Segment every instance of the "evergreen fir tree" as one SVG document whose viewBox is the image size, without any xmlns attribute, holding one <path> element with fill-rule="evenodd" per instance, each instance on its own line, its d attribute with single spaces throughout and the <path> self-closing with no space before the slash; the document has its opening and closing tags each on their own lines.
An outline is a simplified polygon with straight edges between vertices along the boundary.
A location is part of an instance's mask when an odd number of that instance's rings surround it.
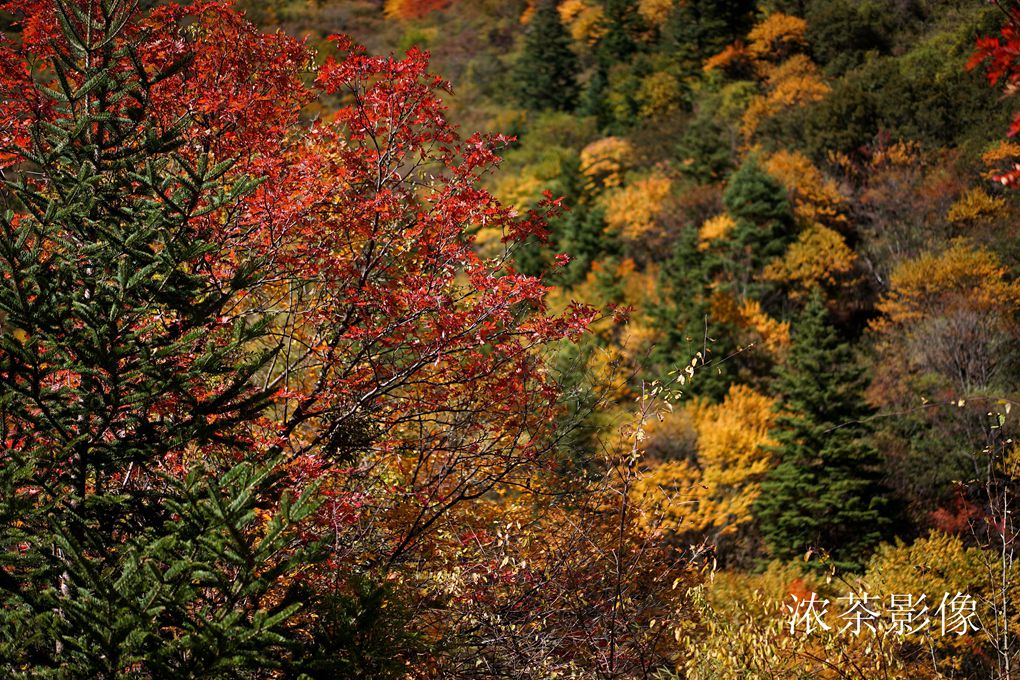
<svg viewBox="0 0 1020 680">
<path fill-rule="evenodd" d="M 730 177 L 723 198 L 728 214 L 737 222 L 728 237 L 723 267 L 727 274 L 728 283 L 740 297 L 762 298 L 765 288 L 758 280 L 757 275 L 768 262 L 783 255 L 795 235 L 795 224 L 791 206 L 784 187 L 762 169 L 755 158 L 751 157 Z"/>
<path fill-rule="evenodd" d="M 555 1 L 541 0 L 536 8 L 525 35 L 524 49 L 514 68 L 514 81 L 516 85 L 516 96 L 521 105 L 528 109 L 570 111 L 576 107 L 579 90 L 576 77 L 579 69 L 578 60 L 571 46 L 571 38 L 563 25 Z"/>
<path fill-rule="evenodd" d="M 667 339 L 658 352 L 657 359 L 670 366 L 685 365 L 697 351 L 703 352 L 708 363 L 689 387 L 690 393 L 720 400 L 734 381 L 759 387 L 771 375 L 773 364 L 767 352 L 744 350 L 737 338 L 740 331 L 731 323 L 722 323 L 711 315 L 711 296 L 719 291 L 742 299 L 754 299 L 765 303 L 769 288 L 760 281 L 759 274 L 767 262 L 783 254 L 795 233 L 795 223 L 785 187 L 762 170 L 752 156 L 731 176 L 723 197 L 727 213 L 736 222 L 731 231 L 710 248 L 704 250 L 699 242 L 698 230 L 693 224 L 681 233 L 674 244 L 674 251 L 662 270 L 663 289 L 669 291 L 656 314 L 659 326 L 667 329 Z"/>
<path fill-rule="evenodd" d="M 594 71 L 585 85 L 581 94 L 578 111 L 581 115 L 595 117 L 598 129 L 603 131 L 611 129 L 615 120 L 613 112 L 606 95 L 609 83 L 606 67 L 601 64 L 597 64 Z"/>
<path fill-rule="evenodd" d="M 880 485 L 878 453 L 867 443 L 868 429 L 863 420 L 869 412 L 862 395 L 865 379 L 863 369 L 856 364 L 849 345 L 841 341 L 827 321 L 827 313 L 821 294 L 816 290 L 798 322 L 787 366 L 779 374 L 778 386 L 783 414 L 778 420 L 776 453 L 779 463 L 763 482 L 755 513 L 769 549 L 778 558 L 791 559 L 804 555 L 809 548 L 821 548 L 828 552 L 839 567 L 858 570 L 870 551 L 884 535 L 887 525 L 887 502 Z"/>
<path fill-rule="evenodd" d="M 677 168 L 680 173 L 699 183 L 706 184 L 719 181 L 732 170 L 732 149 L 726 132 L 714 116 L 700 113 L 686 126 L 676 145 Z"/>
<path fill-rule="evenodd" d="M 719 264 L 713 254 L 698 251 L 698 229 L 690 225 L 678 235 L 671 257 L 665 262 L 661 273 L 664 303 L 656 310 L 657 326 L 666 329 L 666 341 L 656 347 L 656 362 L 672 368 L 687 365 L 697 352 L 702 352 L 707 361 L 714 361 L 731 353 L 734 348 L 730 331 L 713 320 L 709 312 L 710 283 L 714 277 Z M 715 364 L 713 368 L 703 369 L 688 388 L 693 395 L 721 400 L 734 378 L 729 372 L 730 365 Z"/>
<path fill-rule="evenodd" d="M 678 4 L 671 13 L 663 31 L 664 42 L 671 47 L 685 73 L 693 76 L 698 73 L 704 60 L 718 53 L 729 44 L 744 37 L 752 26 L 756 4 L 753 0 L 687 0 Z"/>
<path fill-rule="evenodd" d="M 743 352 L 737 340 L 738 330 L 730 323 L 723 323 L 711 314 L 711 296 L 716 287 L 714 283 L 724 270 L 724 262 L 717 252 L 698 249 L 698 230 L 692 226 L 683 230 L 676 241 L 672 255 L 664 264 L 661 273 L 662 289 L 666 292 L 655 312 L 658 327 L 665 329 L 665 341 L 656 347 L 654 359 L 665 370 L 687 365 L 697 352 L 702 352 L 706 363 L 687 387 L 687 393 L 715 401 L 722 400 L 733 383 L 756 384 L 772 370 L 768 353 L 751 351 Z"/>
<path fill-rule="evenodd" d="M 601 22 L 603 34 L 596 46 L 595 52 L 600 66 L 608 71 L 613 65 L 626 62 L 637 50 L 638 45 L 635 37 L 644 30 L 645 26 L 637 7 L 635 0 L 605 0 L 603 16 Z"/>
<path fill-rule="evenodd" d="M 560 285 L 569 287 L 577 284 L 584 280 L 591 268 L 592 263 L 604 256 L 616 256 L 620 255 L 618 244 L 607 238 L 605 230 L 604 208 L 585 200 L 577 205 L 551 225 L 556 229 L 559 251 L 570 255 L 571 261 L 556 279 Z"/>
<path fill-rule="evenodd" d="M 229 312 L 260 276 L 259 261 L 240 262 L 231 280 L 217 280 L 207 272 L 207 259 L 216 249 L 209 226 L 229 227 L 229 211 L 258 183 L 230 172 L 231 164 L 183 149 L 187 120 L 167 129 L 150 110 L 153 85 L 188 66 L 184 60 L 159 73 L 147 72 L 133 46 L 139 17 L 131 0 L 106 0 L 83 11 L 77 4 L 54 3 L 63 33 L 44 77 L 54 89 L 39 89 L 52 102 L 53 119 L 34 124 L 30 146 L 16 150 L 33 171 L 9 174 L 0 186 L 0 397 L 0 580 L 0 666 L 5 673 L 73 677 L 236 677 L 247 669 L 282 668 L 295 645 L 286 626 L 300 604 L 279 580 L 313 555 L 311 549 L 295 548 L 295 524 L 315 510 L 307 495 L 291 503 L 280 489 L 282 459 L 253 457 L 252 425 L 268 405 L 268 393 L 251 386 L 274 352 L 266 337 L 268 319 Z"/>
<path fill-rule="evenodd" d="M 559 285 L 570 287 L 584 280 L 590 270 L 592 263 L 601 257 L 619 255 L 619 243 L 607 236 L 603 207 L 595 200 L 589 178 L 583 174 L 579 159 L 565 166 L 561 178 L 559 193 L 564 196 L 564 203 L 570 208 L 549 221 L 549 227 L 553 251 L 570 255 L 570 263 L 553 276 Z"/>
</svg>

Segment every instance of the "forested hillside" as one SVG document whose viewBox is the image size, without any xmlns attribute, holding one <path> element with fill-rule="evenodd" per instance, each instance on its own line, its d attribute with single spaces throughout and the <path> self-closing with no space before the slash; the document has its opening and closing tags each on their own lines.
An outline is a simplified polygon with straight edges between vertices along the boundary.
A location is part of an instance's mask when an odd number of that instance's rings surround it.
<svg viewBox="0 0 1020 680">
<path fill-rule="evenodd" d="M 1020 678 L 1020 578 L 1014 517 L 1020 446 L 1020 144 L 1009 140 L 1019 129 L 1020 5 L 1009 0 L 238 0 L 248 22 L 224 4 L 17 0 L 5 4 L 0 145 L 4 211 L 0 241 L 0 414 L 3 418 L 0 667 L 25 678 L 55 672 L 154 677 L 579 678 Z"/>
</svg>

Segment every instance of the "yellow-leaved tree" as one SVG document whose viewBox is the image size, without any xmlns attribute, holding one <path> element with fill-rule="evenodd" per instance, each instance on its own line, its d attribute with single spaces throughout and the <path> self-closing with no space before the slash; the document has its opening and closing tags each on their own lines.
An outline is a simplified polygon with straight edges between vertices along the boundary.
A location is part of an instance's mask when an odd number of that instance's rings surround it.
<svg viewBox="0 0 1020 680">
<path fill-rule="evenodd" d="M 807 29 L 807 23 L 804 19 L 779 12 L 774 12 L 753 27 L 748 36 L 748 47 L 757 59 L 764 61 L 779 61 L 807 47 L 806 33 Z"/>
<path fill-rule="evenodd" d="M 763 121 L 789 109 L 800 108 L 823 99 L 830 93 L 831 88 L 825 81 L 818 66 L 808 57 L 802 54 L 796 54 L 777 65 L 766 63 L 760 70 L 764 86 L 764 92 L 752 98 L 743 116 L 742 123 L 742 131 L 746 138 L 750 139 Z"/>
<path fill-rule="evenodd" d="M 1007 202 L 1002 196 L 992 196 L 980 186 L 967 191 L 951 206 L 947 216 L 949 222 L 958 226 L 971 226 L 985 222 L 989 222 L 1005 216 L 1008 211 Z"/>
<path fill-rule="evenodd" d="M 639 0 L 638 5 L 638 11 L 648 24 L 652 26 L 661 26 L 665 24 L 676 4 L 676 0 Z"/>
<path fill-rule="evenodd" d="M 982 247 L 974 246 L 963 240 L 958 240 L 942 253 L 927 253 L 896 268 L 890 278 L 890 290 L 877 307 L 884 316 L 872 325 L 880 331 L 921 321 L 927 316 L 944 312 L 948 306 L 959 304 L 994 315 L 1005 320 L 1020 309 L 1020 282 L 1011 279 L 1008 271 L 995 253 Z"/>
<path fill-rule="evenodd" d="M 803 107 L 826 97 L 831 90 L 817 65 L 804 52 L 808 45 L 806 38 L 807 22 L 802 18 L 774 12 L 755 25 L 748 35 L 748 44 L 737 41 L 704 62 L 704 70 L 708 72 L 716 70 L 736 75 L 747 71 L 755 75 L 760 84 L 760 91 L 750 99 L 742 116 L 741 129 L 746 139 L 751 139 L 763 121 L 788 109 Z"/>
<path fill-rule="evenodd" d="M 943 251 L 927 253 L 898 265 L 891 274 L 888 291 L 876 306 L 881 314 L 870 326 L 877 336 L 876 347 L 886 369 L 878 374 L 872 391 L 877 401 L 888 402 L 907 389 L 909 378 L 932 374 L 939 376 L 944 389 L 953 390 L 958 396 L 996 386 L 1008 366 L 1020 314 L 1020 281 L 1015 280 L 994 252 L 959 238 Z"/>
<path fill-rule="evenodd" d="M 722 536 L 735 532 L 752 520 L 751 507 L 760 493 L 759 482 L 773 464 L 768 448 L 773 444 L 769 431 L 775 419 L 775 400 L 742 385 L 733 385 L 721 403 L 694 402 L 686 408 L 697 435 L 695 459 L 666 460 L 654 465 L 635 487 L 635 492 L 653 507 L 661 518 L 663 529 L 680 534 L 697 533 L 714 543 Z M 656 428 L 664 425 L 653 422 L 648 425 L 647 437 L 653 441 L 656 437 Z M 672 418 L 665 418 L 661 423 L 671 427 Z"/>
<path fill-rule="evenodd" d="M 821 284 L 828 286 L 835 286 L 853 272 L 857 258 L 853 250 L 849 247 L 841 234 L 821 224 L 811 225 L 799 234 L 797 241 L 790 245 L 783 257 L 772 262 L 766 266 L 762 276 L 764 280 L 791 285 L 791 297 L 802 297 L 804 293 Z"/>
<path fill-rule="evenodd" d="M 601 4 L 590 0 L 563 0 L 558 7 L 561 19 L 575 40 L 589 44 L 595 44 L 605 32 L 603 19 L 604 11 Z"/>
<path fill-rule="evenodd" d="M 821 285 L 827 288 L 850 284 L 857 260 L 857 256 L 838 229 L 845 228 L 847 221 L 843 211 L 846 201 L 835 181 L 824 175 L 802 152 L 781 150 L 768 157 L 763 165 L 769 174 L 780 181 L 788 191 L 795 215 L 803 227 L 796 241 L 789 245 L 785 254 L 769 263 L 762 274 L 762 279 L 787 286 L 790 297 L 797 299 L 813 288 Z"/>
<path fill-rule="evenodd" d="M 941 616 L 937 611 L 944 597 L 952 598 L 959 594 L 975 600 L 975 613 L 991 628 L 994 624 L 987 602 L 1000 594 L 994 592 L 998 584 L 989 580 L 990 574 L 996 574 L 998 567 L 988 561 L 995 556 L 975 547 L 968 547 L 961 538 L 934 531 L 908 545 L 901 541 L 880 546 L 868 565 L 862 585 L 887 606 L 892 595 L 910 595 L 915 599 L 925 596 L 916 606 L 917 611 L 927 608 L 926 614 L 918 616 L 916 625 L 920 626 L 926 616 L 929 625 L 912 636 L 913 645 L 922 645 L 927 651 L 914 665 L 912 677 L 974 677 L 989 670 L 982 662 L 985 652 L 976 648 L 976 639 L 995 632 L 979 630 L 962 636 L 953 633 L 943 634 Z M 1010 592 L 1004 594 L 1013 602 L 1017 596 L 1017 568 L 1014 563 L 1003 583 L 1009 583 Z"/>
<path fill-rule="evenodd" d="M 713 243 L 727 237 L 736 225 L 735 221 L 731 216 L 726 213 L 722 213 L 705 221 L 698 230 L 698 243 L 697 247 L 699 251 L 705 251 L 711 248 Z"/>
<path fill-rule="evenodd" d="M 672 189 L 672 181 L 663 174 L 654 173 L 607 193 L 602 199 L 605 210 L 606 225 L 611 229 L 616 230 L 624 241 L 637 241 L 650 236 L 654 236 L 659 229 L 659 222 L 657 218 L 663 209 Z"/>
<path fill-rule="evenodd" d="M 580 155 L 581 171 L 586 177 L 598 186 L 609 188 L 622 185 L 624 173 L 635 165 L 635 151 L 631 142 L 627 138 L 611 136 L 594 141 L 583 148 Z"/>
<path fill-rule="evenodd" d="M 758 301 L 752 298 L 738 298 L 731 293 L 718 291 L 711 295 L 709 303 L 712 318 L 721 323 L 733 325 L 738 332 L 737 338 L 742 346 L 761 345 L 765 350 L 778 357 L 784 354 L 790 343 L 790 322 L 778 321 L 767 314 Z"/>
<path fill-rule="evenodd" d="M 792 201 L 795 215 L 807 223 L 818 222 L 832 226 L 845 223 L 846 219 L 842 212 L 846 200 L 834 180 L 825 176 L 802 152 L 781 150 L 766 158 L 763 168 L 773 177 L 781 182 L 788 191 Z"/>
</svg>

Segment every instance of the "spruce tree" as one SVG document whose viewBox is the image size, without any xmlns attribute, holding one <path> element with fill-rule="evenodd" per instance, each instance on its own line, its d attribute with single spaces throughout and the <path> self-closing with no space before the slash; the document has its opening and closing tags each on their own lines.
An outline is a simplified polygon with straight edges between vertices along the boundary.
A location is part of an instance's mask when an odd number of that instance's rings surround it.
<svg viewBox="0 0 1020 680">
<path fill-rule="evenodd" d="M 729 179 L 723 198 L 727 213 L 735 220 L 735 226 L 727 237 L 722 266 L 727 274 L 727 285 L 742 297 L 762 297 L 766 288 L 760 283 L 758 275 L 768 262 L 783 255 L 795 235 L 795 224 L 792 210 L 785 187 L 762 169 L 756 159 L 752 155 Z"/>
<path fill-rule="evenodd" d="M 663 286 L 668 292 L 658 312 L 660 324 L 669 331 L 658 357 L 671 365 L 685 365 L 697 350 L 705 353 L 708 364 L 689 388 L 693 394 L 721 400 L 733 382 L 758 385 L 772 373 L 771 357 L 765 352 L 744 350 L 738 338 L 740 332 L 732 321 L 723 322 L 712 316 L 711 296 L 719 292 L 741 299 L 755 299 L 765 303 L 769 289 L 758 276 L 766 263 L 784 253 L 794 234 L 795 223 L 785 187 L 765 172 L 752 156 L 731 176 L 723 197 L 727 213 L 735 222 L 731 231 L 711 248 L 704 249 L 699 241 L 698 230 L 692 226 L 681 232 L 674 245 L 674 252 L 662 269 Z"/>
<path fill-rule="evenodd" d="M 729 363 L 717 363 L 718 359 L 730 355 L 735 349 L 732 330 L 713 319 L 710 313 L 710 299 L 712 283 L 719 270 L 718 258 L 711 252 L 704 252 L 698 249 L 698 229 L 691 224 L 682 230 L 674 244 L 671 256 L 665 263 L 661 271 L 661 285 L 666 294 L 662 296 L 663 303 L 655 310 L 659 326 L 666 329 L 666 342 L 656 346 L 657 361 L 672 368 L 687 365 L 697 352 L 702 352 L 707 361 L 713 362 L 712 368 L 703 369 L 689 387 L 691 394 L 712 399 L 722 399 L 735 377 L 731 372 L 733 365 Z"/>
<path fill-rule="evenodd" d="M 585 116 L 591 116 L 595 118 L 598 129 L 604 131 L 612 129 L 615 119 L 613 111 L 606 96 L 609 85 L 609 80 L 606 67 L 599 63 L 585 85 L 579 99 L 578 113 Z"/>
<path fill-rule="evenodd" d="M 663 30 L 664 42 L 671 47 L 685 73 L 693 75 L 698 73 L 704 60 L 718 53 L 732 42 L 743 38 L 752 26 L 756 5 L 753 0 L 685 0 L 674 8 Z"/>
<path fill-rule="evenodd" d="M 577 104 L 579 90 L 577 81 L 578 59 L 571 47 L 571 38 L 563 25 L 555 1 L 541 0 L 538 4 L 526 32 L 523 51 L 514 67 L 515 95 L 521 105 L 532 110 L 547 110 L 572 111 Z"/>
<path fill-rule="evenodd" d="M 616 64 L 626 62 L 638 49 L 636 38 L 645 28 L 635 0 L 605 0 L 603 4 L 603 14 L 601 22 L 603 33 L 595 49 L 597 59 L 601 67 L 607 70 Z"/>
<path fill-rule="evenodd" d="M 693 120 L 686 126 L 675 147 L 675 155 L 678 161 L 678 171 L 685 176 L 699 183 L 707 184 L 718 181 L 726 176 L 732 169 L 732 150 L 728 136 L 715 115 L 699 112 Z"/>
<path fill-rule="evenodd" d="M 778 389 L 782 414 L 777 420 L 775 453 L 779 462 L 763 482 L 755 513 L 768 546 L 774 556 L 788 560 L 804 555 L 811 547 L 826 550 L 839 567 L 858 570 L 870 551 L 885 534 L 887 502 L 880 483 L 879 456 L 867 441 L 868 429 L 864 421 L 869 412 L 862 395 L 865 379 L 863 368 L 856 364 L 849 345 L 841 341 L 827 319 L 827 312 L 821 295 L 816 289 L 795 328 L 794 340 L 787 365 L 779 372 Z"/>
<path fill-rule="evenodd" d="M 619 256 L 617 244 L 610 241 L 605 234 L 604 208 L 589 201 L 582 199 L 567 213 L 551 224 L 557 229 L 557 244 L 559 251 L 570 254 L 571 260 L 565 269 L 556 277 L 561 286 L 573 286 L 583 281 L 591 269 L 592 263 L 602 256 Z"/>
<path fill-rule="evenodd" d="M 215 228 L 229 229 L 238 204 L 258 183 L 233 172 L 230 159 L 213 159 L 185 142 L 189 118 L 167 126 L 152 112 L 153 87 L 189 66 L 186 58 L 156 73 L 144 66 L 134 44 L 141 35 L 136 1 L 105 0 L 93 3 L 55 2 L 60 33 L 49 64 L 40 64 L 38 95 L 43 99 L 28 143 L 0 150 L 22 160 L 20 167 L 6 170 L 0 189 L 0 438 L 0 663 L 5 676 L 106 677 L 236 677 L 251 669 L 281 668 L 296 645 L 286 626 L 300 605 L 280 580 L 313 554 L 295 543 L 295 524 L 316 509 L 308 494 L 292 503 L 281 489 L 282 459 L 256 456 L 252 433 L 270 395 L 252 385 L 276 349 L 266 336 L 269 317 L 231 313 L 261 275 L 259 260 L 240 260 L 228 280 L 211 275 L 210 264 L 218 248 Z"/>
</svg>

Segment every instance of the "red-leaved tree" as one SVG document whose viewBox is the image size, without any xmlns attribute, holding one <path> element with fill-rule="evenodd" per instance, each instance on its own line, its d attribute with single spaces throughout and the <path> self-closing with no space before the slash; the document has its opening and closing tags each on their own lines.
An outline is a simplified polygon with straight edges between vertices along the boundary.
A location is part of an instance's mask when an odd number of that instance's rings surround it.
<svg viewBox="0 0 1020 680">
<path fill-rule="evenodd" d="M 968 71 L 984 64 L 989 85 L 1001 86 L 1007 95 L 1015 94 L 1020 80 L 1020 5 L 1013 0 L 996 0 L 995 4 L 1000 8 L 1005 16 L 1005 20 L 997 36 L 982 36 L 977 40 L 974 52 L 967 64 Z M 1015 164 L 994 176 L 994 180 L 1006 186 L 1014 186 L 1020 179 L 1020 165 Z M 1011 138 L 1020 132 L 1020 110 L 1014 116 L 1008 134 Z"/>
<path fill-rule="evenodd" d="M 582 337 L 599 312 L 576 302 L 555 315 L 547 309 L 544 281 L 515 271 L 512 256 L 517 243 L 545 236 L 545 217 L 561 208 L 551 197 L 534 213 L 503 206 L 482 185 L 507 137 L 476 135 L 463 140 L 443 114 L 449 84 L 428 71 L 428 54 L 414 49 L 401 58 L 372 56 L 348 38 L 335 37 L 331 55 L 318 68 L 307 45 L 282 34 L 263 34 L 224 2 L 161 5 L 148 13 L 129 0 L 13 0 L 2 6 L 21 22 L 19 40 L 0 43 L 0 163 L 5 187 L 0 377 L 14 396 L 0 404 L 7 457 L 0 459 L 0 478 L 13 500 L 2 509 L 4 548 L 56 556 L 46 572 L 13 557 L 0 578 L 15 633 L 36 609 L 67 623 L 76 585 L 57 544 L 29 538 L 17 512 L 39 520 L 53 508 L 77 519 L 66 548 L 97 569 L 81 583 L 118 585 L 76 609 L 84 626 L 89 608 L 116 597 L 124 620 L 78 657 L 79 670 L 99 659 L 108 673 L 211 673 L 221 658 L 260 667 L 279 655 L 278 668 L 339 675 L 500 673 L 520 678 L 548 672 L 649 673 L 665 664 L 686 572 L 683 560 L 665 546 L 628 496 L 632 464 L 609 458 L 598 480 L 561 480 L 558 447 L 565 411 L 549 353 Z M 503 233 L 503 252 L 482 258 L 472 236 L 481 229 Z M 34 638 L 28 647 L 65 670 L 65 644 Z M 140 613 L 136 604 L 183 574 L 182 584 Z M 320 99 L 334 111 L 312 122 L 302 120 L 302 109 Z M 239 619 L 256 631 L 215 646 Z M 301 515 L 290 517 L 291 498 L 311 496 Z M 36 586 L 55 600 L 28 597 Z M 84 518 L 81 508 L 106 509 Z"/>
</svg>

